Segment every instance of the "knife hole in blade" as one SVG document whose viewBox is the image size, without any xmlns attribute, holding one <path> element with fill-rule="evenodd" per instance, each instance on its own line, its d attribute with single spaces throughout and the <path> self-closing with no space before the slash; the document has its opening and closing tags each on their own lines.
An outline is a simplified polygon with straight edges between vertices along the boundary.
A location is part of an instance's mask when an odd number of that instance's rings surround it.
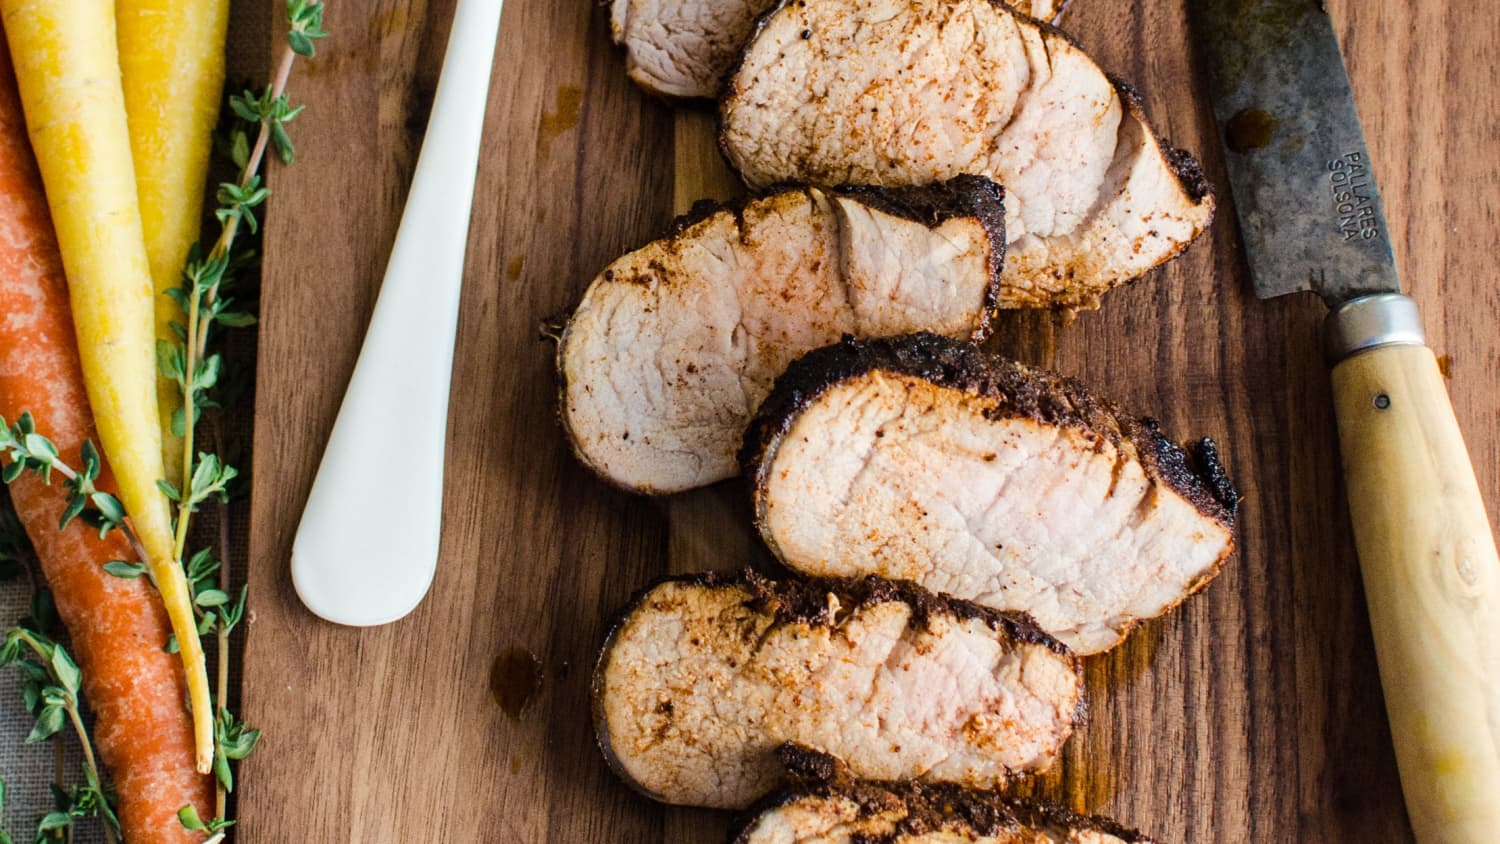
<svg viewBox="0 0 1500 844">
<path fill-rule="evenodd" d="M 1232 152 L 1245 153 L 1269 146 L 1279 125 L 1279 121 L 1269 113 L 1259 108 L 1246 108 L 1238 112 L 1228 120 L 1225 127 L 1226 145 Z"/>
<path fill-rule="evenodd" d="M 1373 406 L 1378 410 L 1384 411 L 1390 408 L 1391 404 L 1391 398 L 1385 393 L 1378 393 L 1373 400 Z"/>
</svg>

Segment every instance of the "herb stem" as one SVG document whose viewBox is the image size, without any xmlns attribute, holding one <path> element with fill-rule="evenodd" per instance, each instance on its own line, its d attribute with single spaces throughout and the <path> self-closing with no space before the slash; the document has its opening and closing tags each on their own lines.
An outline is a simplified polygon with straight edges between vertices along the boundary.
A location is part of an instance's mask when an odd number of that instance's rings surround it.
<svg viewBox="0 0 1500 844">
<path fill-rule="evenodd" d="M 143 546 L 128 522 L 121 524 L 121 532 L 141 563 L 150 563 Z M 146 570 L 148 578 L 155 584 L 155 572 L 148 564 Z"/>
<path fill-rule="evenodd" d="M 190 522 L 191 502 L 190 487 L 193 476 L 194 437 L 196 408 L 193 399 L 195 390 L 194 382 L 197 366 L 196 344 L 190 343 L 187 348 L 183 391 L 187 400 L 184 410 L 182 476 L 185 492 L 181 497 L 174 541 L 174 558 L 180 562 L 184 557 Z M 188 337 L 197 337 L 200 319 L 201 291 L 198 285 L 194 283 L 188 313 Z"/>
<path fill-rule="evenodd" d="M 149 562 L 145 551 L 127 517 L 119 526 L 122 534 L 142 563 Z M 51 469 L 68 480 L 75 481 L 79 479 L 79 473 L 60 459 L 53 459 L 51 463 Z M 36 587 L 35 575 L 28 570 L 28 577 L 31 581 L 34 591 Z M 154 582 L 154 573 L 152 577 Z"/>
<path fill-rule="evenodd" d="M 184 350 L 183 380 L 184 408 L 182 471 L 184 487 L 179 498 L 174 553 L 178 561 L 184 560 L 196 499 L 193 488 L 198 387 L 194 384 L 200 362 L 207 358 L 209 338 L 213 320 L 204 318 L 203 310 L 215 304 L 223 276 L 222 272 L 207 289 L 195 282 L 189 292 L 187 338 Z M 271 118 L 261 118 L 253 147 L 239 175 L 238 185 L 247 189 L 258 176 L 271 143 L 273 124 Z M 217 624 L 216 690 L 217 713 L 227 713 L 228 703 L 230 648 L 228 625 Z M 224 220 L 221 231 L 205 260 L 209 265 L 218 260 L 227 263 L 240 228 L 241 216 L 233 215 Z M 297 55 L 289 46 L 282 50 L 270 88 L 271 101 L 283 96 Z M 223 515 L 220 527 L 221 560 L 218 575 L 218 588 L 227 594 L 230 586 L 228 528 L 227 515 Z M 216 779 L 215 817 L 225 818 L 228 794 L 224 784 Z"/>
<path fill-rule="evenodd" d="M 213 697 L 211 758 L 206 767 L 216 775 L 215 824 L 225 823 L 228 794 L 232 787 L 231 760 L 243 759 L 260 735 L 233 717 L 228 706 L 230 674 L 230 633 L 244 611 L 243 590 L 239 603 L 230 605 L 228 511 L 220 506 L 218 589 L 200 593 L 198 583 L 207 575 L 193 576 L 198 557 L 189 562 L 186 551 L 193 517 L 201 503 L 215 497 L 227 505 L 228 483 L 237 473 L 221 460 L 222 441 L 216 421 L 211 427 L 216 453 L 199 455 L 195 446 L 195 433 L 202 407 L 216 405 L 202 396 L 217 382 L 223 357 L 209 352 L 209 340 L 216 323 L 233 324 L 222 311 L 228 300 L 220 300 L 221 289 L 235 268 L 234 247 L 243 223 L 253 235 L 258 228 L 253 209 L 270 194 L 260 180 L 268 150 L 275 147 L 284 162 L 291 163 L 292 153 L 284 125 L 301 111 L 286 104 L 285 92 L 297 55 L 313 56 L 313 40 L 324 37 L 321 0 L 287 0 L 288 40 L 279 57 L 264 99 L 247 92 L 244 98 L 231 98 L 230 108 L 248 123 L 257 124 L 255 143 L 247 144 L 245 130 L 231 136 L 235 159 L 241 169 L 235 182 L 220 184 L 218 217 L 222 228 L 201 263 L 192 261 L 185 275 L 186 296 L 180 299 L 188 316 L 182 343 L 164 366 L 177 378 L 183 392 L 182 489 L 172 490 L 177 512 L 173 549 L 177 563 L 191 579 L 190 593 L 200 625 L 211 623 L 217 635 L 216 682 Z M 195 723 L 205 714 L 194 708 Z M 200 770 L 206 770 L 200 748 Z"/>
<path fill-rule="evenodd" d="M 198 362 L 206 355 L 210 321 L 200 319 L 205 294 L 195 284 L 189 302 L 187 335 L 190 339 L 186 349 L 184 394 L 188 399 L 185 415 L 183 445 L 183 478 L 185 483 L 191 483 L 193 464 L 194 408 L 192 402 L 194 391 L 193 382 Z M 259 172 L 270 142 L 272 124 L 269 118 L 262 118 L 253 150 L 240 173 L 240 187 L 247 187 Z M 227 259 L 239 229 L 240 217 L 232 215 L 224 224 L 207 260 Z M 272 100 L 282 95 L 288 82 L 295 57 L 293 50 L 287 46 L 282 53 L 271 88 Z M 178 560 L 182 559 L 186 541 L 190 496 L 185 494 L 181 501 L 175 547 Z M 216 299 L 219 286 L 217 282 L 206 292 L 208 305 Z"/>
<path fill-rule="evenodd" d="M 182 477 L 185 487 L 178 503 L 178 514 L 174 544 L 174 555 L 179 564 L 184 560 L 192 514 L 195 505 L 191 487 L 193 478 L 195 448 L 194 439 L 197 411 L 197 401 L 195 381 L 200 360 L 205 359 L 212 319 L 202 319 L 202 309 L 216 300 L 219 286 L 217 281 L 206 292 L 195 282 L 189 296 L 187 336 L 184 352 L 183 382 L 184 408 Z M 271 122 L 263 118 L 255 145 L 240 174 L 239 183 L 242 187 L 249 185 L 259 172 L 270 142 Z M 220 234 L 206 260 L 210 262 L 227 260 L 239 229 L 240 217 L 231 215 L 224 223 Z M 280 96 L 289 80 L 294 54 L 290 48 L 285 48 L 272 84 L 273 97 Z M 221 697 L 218 708 L 225 708 Z M 220 656 L 220 666 L 226 661 Z M 200 770 L 205 761 L 200 759 Z"/>
<path fill-rule="evenodd" d="M 240 188 L 247 188 L 258 173 L 270 143 L 272 132 L 272 121 L 268 118 L 262 118 L 254 145 L 243 169 L 239 181 Z M 270 97 L 273 101 L 284 93 L 290 77 L 296 54 L 290 47 L 284 47 L 271 85 Z M 224 224 L 222 230 L 209 256 L 209 260 L 227 257 L 237 235 L 241 219 L 237 216 L 232 216 Z M 198 358 L 206 354 L 208 332 L 206 324 L 200 333 L 190 326 L 188 336 L 194 340 Z M 217 297 L 219 284 L 215 283 L 208 291 L 208 301 L 210 305 Z M 193 355 L 193 343 L 189 343 L 189 364 Z"/>
<path fill-rule="evenodd" d="M 226 623 L 217 625 L 217 655 L 216 700 L 221 711 L 227 711 L 230 674 L 230 631 Z M 218 585 L 220 590 L 231 595 L 230 553 L 231 549 L 229 513 L 227 507 L 220 507 L 219 512 L 219 529 L 220 563 L 218 574 Z M 222 783 L 216 780 L 215 818 L 227 818 L 227 791 Z M 223 454 L 223 438 L 216 420 L 212 428 L 216 451 Z"/>
<path fill-rule="evenodd" d="M 70 697 L 65 708 L 70 721 L 79 737 L 84 757 L 85 770 L 88 783 L 98 794 L 103 794 L 102 781 L 98 769 L 91 743 L 88 739 L 86 729 L 79 712 L 75 698 Z M 106 839 L 110 844 L 114 844 L 115 838 L 110 826 L 107 822 L 104 826 Z M 69 826 L 69 836 L 71 841 L 72 829 Z"/>
<path fill-rule="evenodd" d="M 59 459 L 53 461 L 51 465 L 53 470 L 68 480 L 76 480 L 78 477 L 78 473 Z"/>
<path fill-rule="evenodd" d="M 76 696 L 69 686 L 61 696 L 64 711 L 76 734 L 81 745 L 84 758 L 84 770 L 87 783 L 103 801 L 103 793 L 102 780 L 89 736 L 80 714 Z M 50 662 L 52 655 L 48 648 L 27 630 L 21 628 L 13 634 L 27 645 L 44 663 Z M 115 844 L 116 839 L 110 823 L 106 822 L 104 828 L 106 839 L 110 844 Z M 66 834 L 68 840 L 72 841 L 72 827 L 68 826 Z M 60 743 L 57 752 L 62 752 Z"/>
</svg>

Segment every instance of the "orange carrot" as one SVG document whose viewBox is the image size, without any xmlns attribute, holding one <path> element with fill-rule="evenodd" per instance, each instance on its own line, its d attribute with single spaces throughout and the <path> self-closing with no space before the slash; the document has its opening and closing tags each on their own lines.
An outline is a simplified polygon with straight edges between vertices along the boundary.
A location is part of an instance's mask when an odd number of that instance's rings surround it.
<svg viewBox="0 0 1500 844">
<path fill-rule="evenodd" d="M 171 630 L 162 603 L 144 578 L 122 579 L 104 572 L 104 562 L 135 558 L 127 542 L 116 532 L 104 539 L 78 521 L 60 531 L 57 523 L 66 503 L 63 487 L 27 473 L 10 486 L 17 514 L 30 535 L 84 676 L 84 691 L 96 717 L 93 739 L 119 793 L 122 831 L 130 844 L 201 842 L 203 834 L 185 831 L 175 815 L 182 806 L 193 803 L 202 819 L 213 816 L 214 796 L 211 779 L 195 772 L 193 725 L 184 702 L 185 687 L 180 660 L 162 650 Z M 80 445 L 95 434 L 77 350 L 65 278 L 40 178 L 30 151 L 5 39 L 0 38 L 0 415 L 12 421 L 28 410 L 70 466 L 80 466 Z"/>
</svg>

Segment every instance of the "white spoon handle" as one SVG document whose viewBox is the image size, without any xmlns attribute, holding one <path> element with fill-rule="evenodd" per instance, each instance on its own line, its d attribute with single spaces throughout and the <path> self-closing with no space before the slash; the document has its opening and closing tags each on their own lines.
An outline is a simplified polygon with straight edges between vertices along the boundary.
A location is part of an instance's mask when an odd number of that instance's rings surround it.
<svg viewBox="0 0 1500 844">
<path fill-rule="evenodd" d="M 362 627 L 398 620 L 416 607 L 432 583 L 439 550 L 448 402 L 465 250 L 483 122 L 502 0 L 459 0 L 426 134 L 382 286 L 364 342 L 294 541 L 291 566 L 296 593 L 311 611 L 329 621 Z"/>
</svg>

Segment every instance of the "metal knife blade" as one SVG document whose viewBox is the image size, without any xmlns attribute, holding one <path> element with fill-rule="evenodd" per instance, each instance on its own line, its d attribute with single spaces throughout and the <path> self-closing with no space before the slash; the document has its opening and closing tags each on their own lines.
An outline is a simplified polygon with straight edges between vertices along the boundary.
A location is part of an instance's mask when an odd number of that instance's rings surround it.
<svg viewBox="0 0 1500 844">
<path fill-rule="evenodd" d="M 1211 97 L 1256 295 L 1263 299 L 1300 291 L 1317 291 L 1331 307 L 1361 295 L 1401 291 L 1385 215 L 1332 21 L 1318 0 L 1196 0 L 1193 21 L 1209 71 Z"/>
</svg>

